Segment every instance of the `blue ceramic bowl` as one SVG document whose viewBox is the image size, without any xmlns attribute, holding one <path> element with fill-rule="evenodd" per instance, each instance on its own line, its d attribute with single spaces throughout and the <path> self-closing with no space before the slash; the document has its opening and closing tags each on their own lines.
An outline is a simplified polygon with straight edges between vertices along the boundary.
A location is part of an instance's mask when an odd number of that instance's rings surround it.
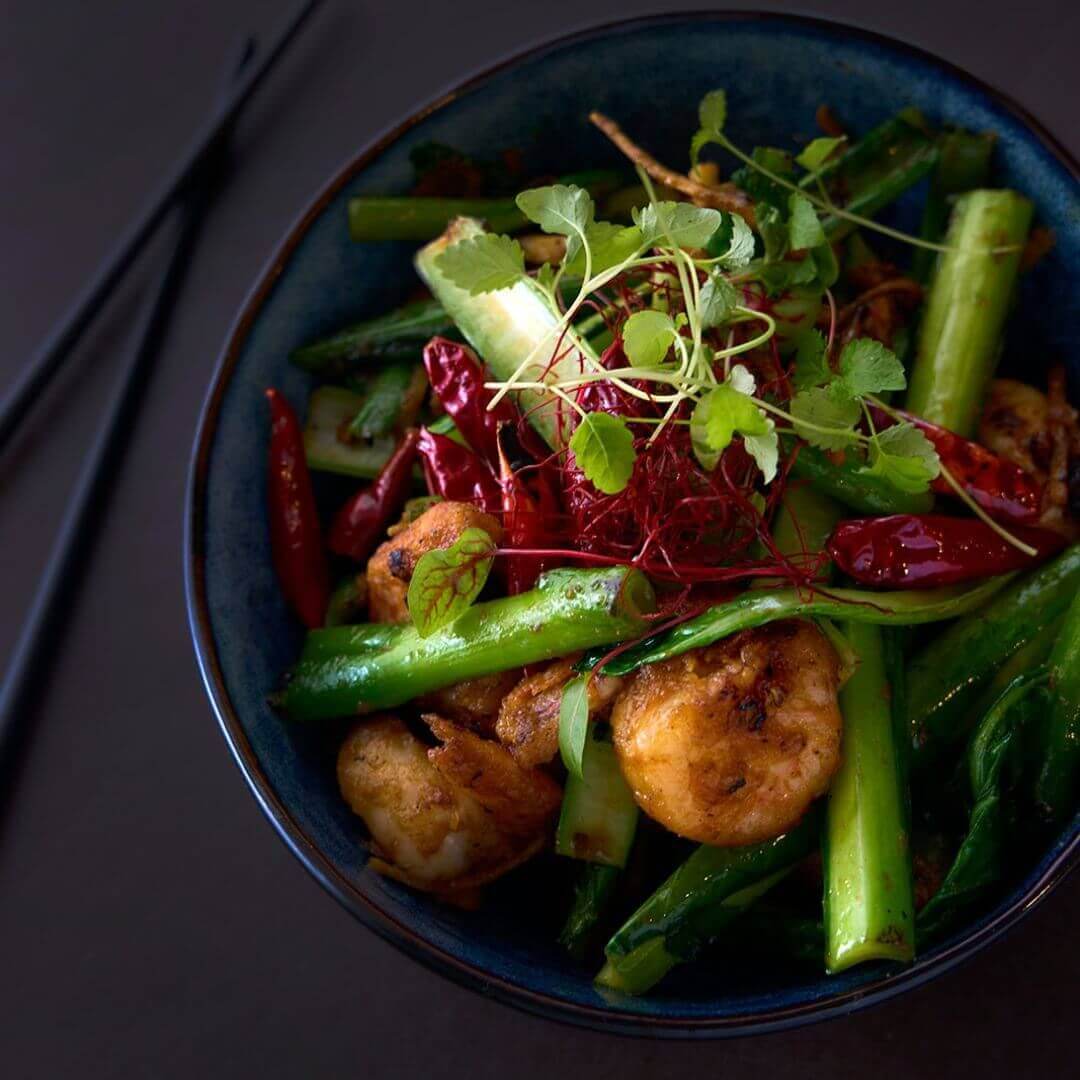
<svg viewBox="0 0 1080 1080">
<path fill-rule="evenodd" d="M 432 967 L 514 1005 L 572 1022 L 616 1031 L 662 1035 L 721 1035 L 773 1029 L 855 1009 L 920 984 L 994 940 L 1043 898 L 1078 860 L 1080 821 L 1074 823 L 987 914 L 902 970 L 865 966 L 836 977 L 774 969 L 690 971 L 642 999 L 605 998 L 552 941 L 565 895 L 551 887 L 549 909 L 523 920 L 517 894 L 496 892 L 489 907 L 471 915 L 440 905 L 367 870 L 357 822 L 337 794 L 333 764 L 338 735 L 290 726 L 269 710 L 264 697 L 297 654 L 301 632 L 283 605 L 271 568 L 263 499 L 267 416 L 263 389 L 272 383 L 302 407 L 310 380 L 285 360 L 291 348 L 401 302 L 416 284 L 406 244 L 351 244 L 346 227 L 346 201 L 352 194 L 405 192 L 410 184 L 409 150 L 432 139 L 483 157 L 509 147 L 522 148 L 530 174 L 558 173 L 617 160 L 612 148 L 584 119 L 593 106 L 611 114 L 664 161 L 683 162 L 701 94 L 721 83 L 729 92 L 732 132 L 737 143 L 788 146 L 813 136 L 815 107 L 825 101 L 858 130 L 910 104 L 936 120 L 999 133 L 998 180 L 1028 193 L 1058 240 L 1053 253 L 1023 285 L 1044 311 L 1069 312 L 1080 287 L 1080 233 L 1075 164 L 1034 121 L 985 86 L 922 52 L 860 31 L 802 18 L 732 14 L 668 17 L 623 23 L 562 39 L 500 64 L 418 111 L 346 165 L 297 220 L 256 284 L 233 328 L 208 396 L 195 448 L 189 496 L 187 579 L 191 626 L 205 684 L 229 745 L 254 795 L 286 843 L 328 891 L 375 931 Z M 1067 357 L 1076 376 L 1075 326 L 1062 319 L 1038 320 L 1028 304 L 1012 327 L 1025 357 Z M 894 220 L 913 228 L 918 202 L 898 206 Z"/>
</svg>

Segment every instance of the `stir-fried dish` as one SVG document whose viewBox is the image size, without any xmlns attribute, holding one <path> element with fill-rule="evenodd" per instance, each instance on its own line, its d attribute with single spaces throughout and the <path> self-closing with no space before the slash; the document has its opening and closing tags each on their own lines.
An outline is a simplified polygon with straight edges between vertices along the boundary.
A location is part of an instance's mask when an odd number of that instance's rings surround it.
<svg viewBox="0 0 1080 1080">
<path fill-rule="evenodd" d="M 610 988 L 640 994 L 706 950 L 751 945 L 837 971 L 868 961 L 904 962 L 986 908 L 1009 876 L 1030 863 L 1074 812 L 1080 750 L 1079 431 L 1059 357 L 1021 357 L 1024 383 L 996 375 L 1018 279 L 1049 245 L 1024 194 L 992 186 L 993 134 L 937 129 L 910 110 L 855 138 L 823 107 L 820 136 L 795 152 L 764 146 L 747 153 L 726 135 L 727 98 L 716 90 L 703 99 L 685 174 L 661 163 L 608 117 L 593 113 L 598 150 L 618 147 L 625 168 L 527 179 L 515 154 L 484 163 L 440 145 L 419 148 L 414 195 L 353 198 L 348 221 L 355 241 L 417 240 L 415 300 L 294 352 L 293 361 L 315 377 L 305 425 L 273 389 L 268 508 L 274 561 L 284 596 L 309 631 L 301 655 L 272 700 L 288 723 L 353 720 L 336 759 L 341 796 L 360 820 L 373 869 L 448 903 L 474 907 L 494 881 L 541 857 L 546 906 L 566 914 L 561 941 Z M 923 200 L 920 233 L 910 236 L 876 218 L 901 196 Z"/>
</svg>

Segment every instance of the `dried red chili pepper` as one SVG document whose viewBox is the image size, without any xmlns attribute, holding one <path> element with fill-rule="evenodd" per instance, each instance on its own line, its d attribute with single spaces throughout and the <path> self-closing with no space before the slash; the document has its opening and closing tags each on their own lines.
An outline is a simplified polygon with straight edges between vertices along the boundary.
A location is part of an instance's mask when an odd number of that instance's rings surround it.
<svg viewBox="0 0 1080 1080">
<path fill-rule="evenodd" d="M 488 513 L 497 514 L 501 511 L 501 489 L 493 470 L 478 454 L 447 436 L 421 428 L 417 444 L 429 490 L 447 500 L 469 502 Z"/>
<path fill-rule="evenodd" d="M 355 495 L 344 504 L 335 516 L 329 532 L 328 547 L 334 553 L 362 562 L 370 556 L 392 517 L 406 501 L 412 482 L 412 467 L 416 457 L 419 434 L 417 429 L 409 428 L 372 484 Z"/>
<path fill-rule="evenodd" d="M 315 628 L 322 625 L 329 597 L 329 575 L 321 537 L 321 530 L 305 454 L 301 427 L 293 410 L 278 391 L 272 388 L 265 391 L 271 410 L 271 428 L 268 465 L 268 508 L 273 562 L 283 593 L 292 608 L 306 626 Z"/>
<path fill-rule="evenodd" d="M 859 583 L 896 588 L 932 587 L 978 579 L 1034 565 L 1063 547 L 1066 540 L 1053 532 L 1022 526 L 1011 527 L 1009 532 L 1038 551 L 1035 557 L 1028 556 L 998 535 L 989 525 L 979 519 L 926 515 L 895 515 L 883 517 L 848 520 L 838 524 L 827 544 L 827 552 L 839 568 Z"/>
<path fill-rule="evenodd" d="M 529 451 L 539 458 L 546 456 L 540 440 L 521 420 L 520 413 L 512 401 L 505 397 L 492 409 L 487 408 L 495 394 L 483 385 L 487 379 L 483 366 L 477 356 L 468 346 L 436 336 L 424 348 L 423 359 L 433 391 L 469 446 L 494 467 L 499 461 L 498 432 L 500 424 L 511 423 L 519 428 L 522 439 Z"/>
<path fill-rule="evenodd" d="M 549 469 L 538 465 L 535 460 L 522 446 L 517 434 L 516 425 L 505 424 L 500 427 L 498 435 L 504 535 L 504 547 L 519 549 L 547 549 L 562 545 L 555 526 L 559 517 L 559 506 Z M 505 560 L 505 581 L 508 593 L 514 595 L 531 589 L 542 572 L 555 564 L 555 559 L 543 556 L 511 556 Z"/>
<path fill-rule="evenodd" d="M 1011 522 L 1033 522 L 1040 516 L 1042 489 L 1038 481 L 1018 466 L 1000 457 L 981 445 L 910 414 L 899 412 L 899 416 L 923 432 L 936 449 L 943 464 L 975 502 L 992 517 Z M 874 423 L 881 429 L 891 426 L 897 421 L 876 407 L 872 412 Z M 933 490 L 941 494 L 956 495 L 944 476 L 939 476 L 932 483 Z"/>
</svg>

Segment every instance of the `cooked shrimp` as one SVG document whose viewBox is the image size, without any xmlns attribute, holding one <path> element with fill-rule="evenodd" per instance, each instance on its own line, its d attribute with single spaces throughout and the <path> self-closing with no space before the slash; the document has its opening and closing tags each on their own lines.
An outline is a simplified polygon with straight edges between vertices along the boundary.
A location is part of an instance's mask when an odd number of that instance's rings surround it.
<svg viewBox="0 0 1080 1080">
<path fill-rule="evenodd" d="M 499 745 L 485 742 L 445 721 L 433 717 L 430 724 L 447 741 L 444 747 L 430 750 L 397 717 L 386 715 L 363 721 L 352 730 L 339 751 L 337 767 L 339 786 L 350 808 L 364 820 L 373 838 L 372 868 L 420 889 L 458 896 L 507 872 L 534 854 L 544 844 L 546 823 L 559 804 L 560 789 L 549 777 L 526 774 Z"/>
<path fill-rule="evenodd" d="M 494 736 L 497 718 L 503 702 L 515 687 L 521 677 L 521 669 L 514 669 L 509 671 L 476 678 L 435 691 L 418 699 L 417 704 L 422 709 L 432 711 L 484 736 Z"/>
<path fill-rule="evenodd" d="M 510 751 L 519 764 L 529 767 L 550 762 L 558 751 L 559 710 L 564 686 L 575 675 L 573 667 L 577 657 L 570 657 L 555 662 L 536 674 L 525 677 L 507 694 L 500 707 L 495 729 L 496 736 Z M 622 679 L 596 676 L 588 683 L 588 700 L 590 715 L 601 715 L 622 687 Z"/>
<path fill-rule="evenodd" d="M 841 719 L 837 701 L 839 661 L 819 629 L 804 621 L 785 621 L 742 633 L 715 646 L 697 650 L 648 667 L 636 674 L 616 701 L 611 716 L 614 743 L 622 770 L 641 809 L 675 833 L 710 845 L 733 846 L 761 841 L 784 833 L 800 819 L 812 801 L 825 792 L 840 763 Z"/>
<path fill-rule="evenodd" d="M 373 622 L 401 623 L 409 621 L 407 602 L 408 585 L 417 562 L 424 553 L 452 545 L 468 527 L 478 527 L 489 533 L 497 544 L 502 538 L 502 528 L 496 519 L 468 504 L 447 501 L 435 504 L 409 525 L 379 547 L 369 561 L 367 567 L 368 599 L 370 618 Z"/>
</svg>

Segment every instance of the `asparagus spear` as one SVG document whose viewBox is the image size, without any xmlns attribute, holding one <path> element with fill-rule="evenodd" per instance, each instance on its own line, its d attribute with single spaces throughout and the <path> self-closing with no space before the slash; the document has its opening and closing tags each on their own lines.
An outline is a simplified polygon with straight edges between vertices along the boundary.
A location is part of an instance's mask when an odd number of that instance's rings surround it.
<svg viewBox="0 0 1080 1080">
<path fill-rule="evenodd" d="M 974 432 L 986 387 L 994 373 L 999 355 L 1000 338 L 1017 276 L 1021 251 L 1031 223 L 1032 205 L 1027 199 L 1010 190 L 976 190 L 960 197 L 955 204 L 946 241 L 950 250 L 943 256 L 930 290 L 920 329 L 917 354 L 909 384 L 906 408 L 920 417 L 969 438 Z"/>
<path fill-rule="evenodd" d="M 1036 797 L 1048 820 L 1057 825 L 1076 807 L 1077 785 L 1080 775 L 1080 591 L 1076 591 L 1049 659 L 1051 698 L 1050 720 L 1044 762 L 1036 788 Z"/>
<path fill-rule="evenodd" d="M 324 635 L 339 634 L 338 630 L 313 631 L 303 654 L 276 702 L 296 720 L 321 720 L 396 706 L 435 689 L 601 644 L 614 643 L 641 634 L 646 624 L 642 616 L 652 610 L 656 599 L 644 574 L 626 567 L 616 567 L 597 571 L 555 570 L 543 575 L 534 590 L 511 597 L 473 605 L 451 624 L 423 639 L 410 624 L 387 629 L 381 647 L 327 655 Z M 373 627 L 367 633 L 377 635 L 380 629 Z"/>
<path fill-rule="evenodd" d="M 418 372 L 424 374 L 415 361 L 394 361 L 384 367 L 372 380 L 362 403 L 348 426 L 349 435 L 357 439 L 369 439 L 388 434 L 397 422 L 405 401 L 406 393 Z M 419 389 L 421 397 L 425 388 L 421 385 Z M 411 422 L 406 419 L 401 426 Z"/>
<path fill-rule="evenodd" d="M 619 875 L 619 868 L 599 863 L 586 862 L 581 863 L 572 906 L 559 937 L 559 942 L 573 955 L 581 957 L 590 936 L 598 924 L 614 892 Z"/>
<path fill-rule="evenodd" d="M 840 693 L 844 720 L 843 761 L 829 791 L 823 849 L 826 969 L 834 973 L 869 960 L 911 961 L 914 947 L 914 907 L 906 807 L 906 780 L 895 740 L 880 628 L 868 624 L 848 622 L 843 627 L 861 662 Z"/>
</svg>

